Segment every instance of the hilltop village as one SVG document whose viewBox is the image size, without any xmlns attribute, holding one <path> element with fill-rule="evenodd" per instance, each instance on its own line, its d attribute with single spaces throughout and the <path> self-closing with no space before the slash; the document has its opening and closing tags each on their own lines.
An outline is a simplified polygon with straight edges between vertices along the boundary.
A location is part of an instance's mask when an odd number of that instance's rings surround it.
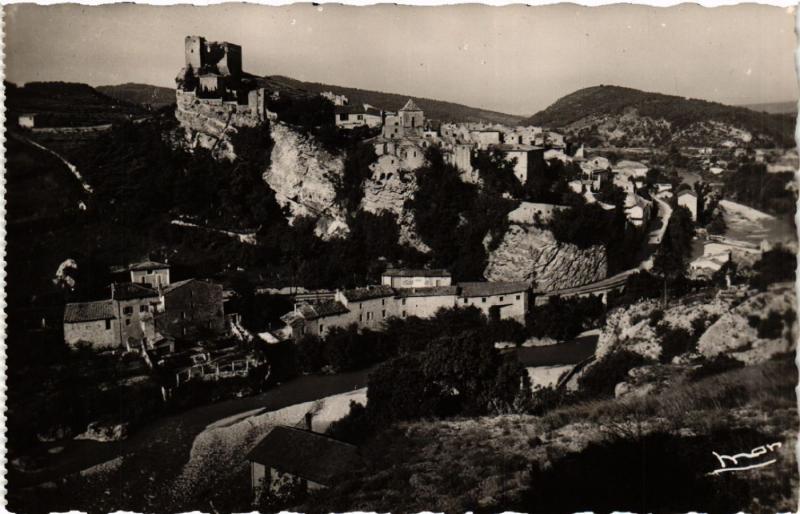
<svg viewBox="0 0 800 514">
<path fill-rule="evenodd" d="M 779 147 L 767 137 L 716 120 L 688 126 L 645 120 L 633 111 L 558 124 L 517 116 L 446 110 L 434 100 L 376 93 L 368 104 L 363 92 L 250 74 L 243 69 L 243 47 L 190 34 L 183 39 L 184 65 L 175 78 L 174 105 L 151 110 L 114 102 L 77 85 L 57 87 L 98 103 L 82 125 L 31 108 L 44 86 L 18 88 L 9 128 L 13 156 L 11 181 L 30 180 L 32 192 L 12 196 L 12 232 L 44 235 L 35 245 L 12 245 L 17 268 L 39 282 L 11 287 L 15 370 L 10 437 L 12 479 L 25 486 L 16 505 L 52 506 L 67 489 L 81 492 L 80 507 L 132 507 L 141 511 L 261 509 L 386 510 L 387 501 L 416 512 L 447 495 L 443 510 L 500 509 L 554 511 L 572 474 L 561 469 L 596 446 L 653 440 L 666 454 L 710 430 L 703 419 L 729 407 L 748 420 L 768 415 L 747 401 L 755 391 L 782 388 L 764 377 L 787 377 L 796 334 L 796 302 L 792 290 L 797 243 L 789 215 L 794 210 L 796 151 Z M 559 493 L 532 495 L 530 482 L 552 467 L 560 469 Z M 58 180 L 70 180 L 51 203 L 44 196 Z M 163 457 L 156 470 L 138 472 L 154 452 Z M 757 436 L 781 437 L 782 421 Z M 683 134 L 667 144 L 656 138 L 672 130 Z M 126 506 L 107 493 L 119 485 Z M 63 402 L 66 414 L 45 406 Z M 779 399 L 781 416 L 792 409 Z"/>
</svg>

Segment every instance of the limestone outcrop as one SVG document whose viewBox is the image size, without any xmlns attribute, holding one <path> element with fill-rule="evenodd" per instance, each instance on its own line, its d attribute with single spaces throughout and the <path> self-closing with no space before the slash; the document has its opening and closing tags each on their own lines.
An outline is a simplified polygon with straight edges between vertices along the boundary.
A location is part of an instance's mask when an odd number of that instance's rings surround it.
<svg viewBox="0 0 800 514">
<path fill-rule="evenodd" d="M 431 252 L 430 248 L 421 240 L 417 234 L 415 221 L 412 213 L 404 207 L 406 200 L 413 198 L 417 190 L 416 176 L 413 171 L 402 169 L 399 164 L 399 159 L 391 155 L 382 155 L 371 167 L 373 175 L 363 185 L 364 194 L 360 208 L 367 212 L 378 214 L 382 212 L 388 212 L 396 216 L 399 228 L 399 243 L 409 246 L 425 253 Z"/>
<path fill-rule="evenodd" d="M 265 182 L 275 191 L 276 199 L 281 207 L 288 208 L 290 224 L 298 217 L 305 216 L 317 219 L 316 232 L 319 237 L 327 240 L 333 238 L 346 236 L 349 231 L 346 221 L 344 209 L 336 203 L 336 194 L 334 185 L 343 172 L 343 159 L 322 148 L 312 137 L 302 134 L 279 122 L 273 122 L 270 126 L 271 136 L 274 143 L 272 151 L 270 168 L 263 175 Z"/>
<path fill-rule="evenodd" d="M 767 291 L 754 294 L 748 293 L 747 299 L 738 305 L 723 312 L 717 321 L 706 330 L 698 341 L 698 351 L 709 359 L 721 354 L 726 354 L 746 364 L 752 364 L 764 362 L 776 354 L 791 351 L 797 338 L 796 305 L 797 301 L 793 282 L 774 286 Z"/>
<path fill-rule="evenodd" d="M 531 283 L 537 291 L 551 291 L 583 285 L 607 278 L 607 258 L 605 250 L 602 246 L 595 246 L 585 249 L 581 249 L 574 245 L 557 242 L 550 231 L 523 224 L 511 224 L 498 247 L 490 253 L 484 276 L 488 281 L 522 281 Z"/>
</svg>

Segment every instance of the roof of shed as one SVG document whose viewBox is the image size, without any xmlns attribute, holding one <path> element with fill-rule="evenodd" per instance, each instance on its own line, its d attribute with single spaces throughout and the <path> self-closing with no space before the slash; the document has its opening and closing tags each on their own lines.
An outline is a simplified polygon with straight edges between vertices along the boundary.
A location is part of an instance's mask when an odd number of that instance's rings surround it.
<svg viewBox="0 0 800 514">
<path fill-rule="evenodd" d="M 249 461 L 262 464 L 267 467 L 327 486 L 332 485 L 334 479 L 359 465 L 361 459 L 356 446 L 313 432 L 285 426 L 276 426 L 246 455 Z"/>
</svg>

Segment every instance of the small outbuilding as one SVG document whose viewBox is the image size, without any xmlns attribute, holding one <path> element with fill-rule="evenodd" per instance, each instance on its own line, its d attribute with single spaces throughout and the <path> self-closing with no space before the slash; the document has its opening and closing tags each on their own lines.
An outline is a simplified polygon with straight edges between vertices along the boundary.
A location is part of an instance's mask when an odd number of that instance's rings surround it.
<svg viewBox="0 0 800 514">
<path fill-rule="evenodd" d="M 312 491 L 332 486 L 344 474 L 361 466 L 362 462 L 356 446 L 312 431 L 286 426 L 275 426 L 249 453 L 246 459 L 250 462 L 252 491 L 256 497 L 267 492 L 280 497 L 283 491 L 301 489 Z"/>
</svg>

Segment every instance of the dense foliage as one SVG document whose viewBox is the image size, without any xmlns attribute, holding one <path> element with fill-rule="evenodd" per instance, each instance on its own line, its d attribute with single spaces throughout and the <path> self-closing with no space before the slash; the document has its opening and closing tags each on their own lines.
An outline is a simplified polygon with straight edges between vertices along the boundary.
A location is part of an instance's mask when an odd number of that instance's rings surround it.
<svg viewBox="0 0 800 514">
<path fill-rule="evenodd" d="M 515 206 L 516 202 L 501 197 L 462 181 L 456 168 L 444 162 L 441 152 L 432 147 L 426 155 L 428 164 L 416 171 L 418 187 L 413 199 L 407 200 L 406 206 L 413 212 L 420 237 L 433 251 L 432 266 L 449 269 L 458 280 L 480 280 L 488 258 L 483 242 L 487 234 L 490 239 L 489 250 L 497 246 L 507 227 L 507 215 Z M 486 159 L 483 165 L 500 164 L 497 160 Z M 501 167 L 500 173 L 506 168 Z"/>
<path fill-rule="evenodd" d="M 736 172 L 725 174 L 725 195 L 737 201 L 764 211 L 780 214 L 785 213 L 794 213 L 796 200 L 796 193 L 788 185 L 793 183 L 794 177 L 791 172 L 777 173 L 768 173 L 766 165 L 755 163 L 745 163 Z"/>
<path fill-rule="evenodd" d="M 606 308 L 599 296 L 590 296 L 585 298 L 578 297 L 568 298 L 552 297 L 548 303 L 540 306 L 531 306 L 526 319 L 527 332 L 531 335 L 539 338 L 548 337 L 560 341 L 570 340 L 585 330 L 601 325 L 605 318 Z"/>
</svg>

